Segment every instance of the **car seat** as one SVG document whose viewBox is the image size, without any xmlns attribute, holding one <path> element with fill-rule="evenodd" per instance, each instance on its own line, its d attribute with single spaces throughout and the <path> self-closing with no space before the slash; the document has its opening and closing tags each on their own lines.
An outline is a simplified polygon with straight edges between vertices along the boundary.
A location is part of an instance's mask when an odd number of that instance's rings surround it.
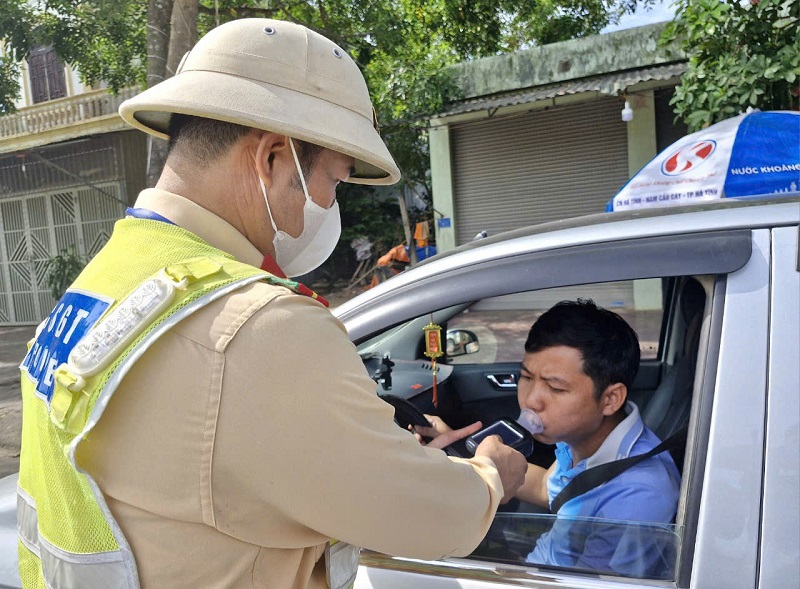
<svg viewBox="0 0 800 589">
<path fill-rule="evenodd" d="M 680 319 L 684 322 L 685 332 L 683 349 L 676 356 L 672 365 L 668 366 L 661 381 L 641 414 L 644 423 L 663 441 L 688 426 L 701 328 L 704 313 L 706 297 L 704 289 L 695 278 L 687 278 L 681 286 L 678 304 Z M 676 465 L 682 471 L 683 455 L 677 456 L 673 455 Z"/>
</svg>

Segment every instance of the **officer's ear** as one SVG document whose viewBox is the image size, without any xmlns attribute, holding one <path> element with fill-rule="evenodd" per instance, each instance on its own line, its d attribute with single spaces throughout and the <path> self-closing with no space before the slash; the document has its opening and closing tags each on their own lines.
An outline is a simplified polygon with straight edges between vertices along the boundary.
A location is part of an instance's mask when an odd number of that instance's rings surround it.
<svg viewBox="0 0 800 589">
<path fill-rule="evenodd" d="M 288 136 L 266 131 L 259 131 L 259 135 L 254 136 L 255 144 L 255 161 L 256 171 L 258 175 L 264 182 L 267 187 L 271 186 L 273 179 L 274 167 L 277 155 L 285 151 L 288 147 Z"/>
<path fill-rule="evenodd" d="M 600 405 L 604 416 L 610 416 L 614 414 L 624 405 L 627 398 L 627 389 L 625 385 L 621 383 L 613 383 L 606 388 L 601 395 L 600 400 Z"/>
</svg>

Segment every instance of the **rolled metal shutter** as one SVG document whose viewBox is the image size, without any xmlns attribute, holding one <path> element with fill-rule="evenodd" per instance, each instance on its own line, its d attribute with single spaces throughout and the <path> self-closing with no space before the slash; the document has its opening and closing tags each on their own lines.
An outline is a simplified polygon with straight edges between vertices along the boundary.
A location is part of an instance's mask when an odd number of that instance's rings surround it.
<svg viewBox="0 0 800 589">
<path fill-rule="evenodd" d="M 451 129 L 455 218 L 458 244 L 471 241 L 480 231 L 486 230 L 490 235 L 528 225 L 604 211 L 607 202 L 628 180 L 627 131 L 620 117 L 621 103 L 617 98 L 604 98 L 591 102 L 454 125 Z"/>
</svg>

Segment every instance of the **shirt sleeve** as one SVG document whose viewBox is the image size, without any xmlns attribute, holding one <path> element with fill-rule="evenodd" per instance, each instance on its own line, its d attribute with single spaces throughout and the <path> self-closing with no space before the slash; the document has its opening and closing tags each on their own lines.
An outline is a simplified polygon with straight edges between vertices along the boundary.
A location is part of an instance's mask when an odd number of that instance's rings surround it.
<svg viewBox="0 0 800 589">
<path fill-rule="evenodd" d="M 280 547 L 297 547 L 332 538 L 397 556 L 429 559 L 470 553 L 485 535 L 504 492 L 493 462 L 485 458 L 466 460 L 448 458 L 442 451 L 420 446 L 413 435 L 393 424 L 393 409 L 377 397 L 375 387 L 341 324 L 329 311 L 310 299 L 292 294 L 277 296 L 247 318 L 227 346 L 212 468 L 212 488 L 215 525 L 223 532 L 253 544 Z"/>
</svg>

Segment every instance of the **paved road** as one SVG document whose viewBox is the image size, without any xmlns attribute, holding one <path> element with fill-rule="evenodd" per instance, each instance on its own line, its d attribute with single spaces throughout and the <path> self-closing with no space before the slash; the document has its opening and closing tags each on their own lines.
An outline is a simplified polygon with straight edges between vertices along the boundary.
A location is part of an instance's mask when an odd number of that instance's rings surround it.
<svg viewBox="0 0 800 589">
<path fill-rule="evenodd" d="M 26 350 L 26 342 L 32 338 L 35 330 L 34 326 L 22 327 L 0 327 L 0 477 L 17 471 L 19 463 L 20 440 L 21 430 L 21 402 L 19 390 L 19 371 L 18 367 Z"/>
</svg>

